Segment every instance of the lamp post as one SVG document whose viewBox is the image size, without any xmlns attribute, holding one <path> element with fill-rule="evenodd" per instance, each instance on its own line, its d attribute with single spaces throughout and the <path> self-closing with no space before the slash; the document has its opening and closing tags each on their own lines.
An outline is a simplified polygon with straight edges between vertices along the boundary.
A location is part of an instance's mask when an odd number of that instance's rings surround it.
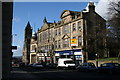
<svg viewBox="0 0 120 80">
<path fill-rule="evenodd" d="M 12 34 L 12 39 L 11 37 L 12 41 L 12 46 L 13 44 L 13 36 L 17 36 L 17 34 Z"/>
<path fill-rule="evenodd" d="M 17 49 L 17 46 L 13 46 L 13 36 L 17 36 L 17 34 L 13 34 L 12 36 L 11 34 L 11 49 L 12 49 L 11 52 L 11 60 L 10 58 L 11 62 L 12 62 L 13 50 L 12 52 L 13 48 L 14 50 Z M 12 63 L 9 65 L 11 66 L 11 71 L 12 69 Z"/>
<path fill-rule="evenodd" d="M 96 55 L 96 67 L 98 67 L 98 54 L 94 54 Z"/>
<path fill-rule="evenodd" d="M 11 39 L 11 44 L 12 50 L 16 50 L 17 48 L 17 46 L 13 46 L 13 36 L 17 36 L 17 34 L 12 34 Z M 11 58 L 13 56 L 13 52 L 11 52 Z"/>
</svg>

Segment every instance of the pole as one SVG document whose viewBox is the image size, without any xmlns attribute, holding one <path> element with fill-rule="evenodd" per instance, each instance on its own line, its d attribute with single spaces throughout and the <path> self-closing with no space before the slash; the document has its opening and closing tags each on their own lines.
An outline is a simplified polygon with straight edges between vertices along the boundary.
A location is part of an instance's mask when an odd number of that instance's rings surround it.
<svg viewBox="0 0 120 80">
<path fill-rule="evenodd" d="M 73 60 L 75 63 L 75 58 L 74 53 L 73 46 L 71 46 L 73 55 Z"/>
<path fill-rule="evenodd" d="M 96 54 L 96 67 L 98 67 L 98 54 Z"/>
</svg>

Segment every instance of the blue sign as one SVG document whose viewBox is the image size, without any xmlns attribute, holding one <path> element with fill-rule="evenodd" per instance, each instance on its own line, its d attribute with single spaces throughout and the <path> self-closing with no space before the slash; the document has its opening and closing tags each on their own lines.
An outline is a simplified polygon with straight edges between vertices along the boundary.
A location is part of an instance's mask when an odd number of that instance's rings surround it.
<svg viewBox="0 0 120 80">
<path fill-rule="evenodd" d="M 55 51 L 55 53 L 59 53 L 61 55 L 73 55 L 74 52 L 81 52 L 81 49 L 77 49 L 75 50 L 67 50 L 59 51 Z"/>
</svg>

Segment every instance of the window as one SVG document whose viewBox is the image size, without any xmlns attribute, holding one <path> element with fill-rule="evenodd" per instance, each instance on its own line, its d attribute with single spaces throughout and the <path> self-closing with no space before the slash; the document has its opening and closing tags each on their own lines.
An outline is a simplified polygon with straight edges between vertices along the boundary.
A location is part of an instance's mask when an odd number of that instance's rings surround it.
<svg viewBox="0 0 120 80">
<path fill-rule="evenodd" d="M 78 25 L 78 30 L 82 31 L 81 30 L 81 22 L 79 20 Z"/>
<path fill-rule="evenodd" d="M 72 19 L 75 19 L 75 16 L 72 16 Z"/>
<path fill-rule="evenodd" d="M 61 33 L 61 29 L 59 27 L 59 36 Z"/>
<path fill-rule="evenodd" d="M 73 39 L 76 39 L 76 37 L 73 37 Z"/>
<path fill-rule="evenodd" d="M 52 50 L 52 45 L 49 45 L 49 50 Z"/>
<path fill-rule="evenodd" d="M 50 32 L 51 37 L 50 37 L 52 41 L 53 35 L 53 30 L 51 28 L 51 34 Z"/>
<path fill-rule="evenodd" d="M 48 38 L 51 42 L 51 31 L 50 29 L 48 36 L 49 34 L 49 38 Z"/>
<path fill-rule="evenodd" d="M 77 14 L 77 18 L 81 16 L 81 14 Z"/>
<path fill-rule="evenodd" d="M 55 41 L 55 48 L 57 48 L 57 41 Z"/>
<path fill-rule="evenodd" d="M 38 41 L 41 42 L 41 34 L 39 32 L 38 37 Z"/>
<path fill-rule="evenodd" d="M 73 27 L 73 31 L 76 31 L 76 24 L 74 22 Z"/>
<path fill-rule="evenodd" d="M 57 35 L 57 28 L 55 31 L 55 35 Z"/>
<path fill-rule="evenodd" d="M 68 39 L 64 39 L 63 42 L 63 48 L 69 47 L 69 40 Z"/>
<path fill-rule="evenodd" d="M 62 47 L 60 45 L 60 40 L 58 40 L 58 48 Z"/>
<path fill-rule="evenodd" d="M 82 44 L 82 37 L 80 36 L 78 36 L 78 46 L 81 46 Z"/>
<path fill-rule="evenodd" d="M 64 34 L 69 33 L 69 25 L 65 25 L 64 28 L 64 33 L 66 33 Z"/>
<path fill-rule="evenodd" d="M 35 52 L 36 46 L 34 45 L 32 45 L 32 50 L 34 50 Z"/>
<path fill-rule="evenodd" d="M 46 31 L 45 34 L 46 39 L 48 39 L 48 37 L 49 31 Z"/>
</svg>

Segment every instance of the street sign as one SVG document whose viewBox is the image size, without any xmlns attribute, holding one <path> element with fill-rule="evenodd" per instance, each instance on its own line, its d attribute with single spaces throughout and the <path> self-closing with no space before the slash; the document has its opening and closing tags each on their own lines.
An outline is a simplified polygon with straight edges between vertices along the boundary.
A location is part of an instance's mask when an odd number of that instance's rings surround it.
<svg viewBox="0 0 120 80">
<path fill-rule="evenodd" d="M 78 46 L 78 44 L 77 39 L 71 39 L 71 46 Z"/>
<path fill-rule="evenodd" d="M 12 50 L 17 50 L 17 46 L 12 46 Z"/>
</svg>

